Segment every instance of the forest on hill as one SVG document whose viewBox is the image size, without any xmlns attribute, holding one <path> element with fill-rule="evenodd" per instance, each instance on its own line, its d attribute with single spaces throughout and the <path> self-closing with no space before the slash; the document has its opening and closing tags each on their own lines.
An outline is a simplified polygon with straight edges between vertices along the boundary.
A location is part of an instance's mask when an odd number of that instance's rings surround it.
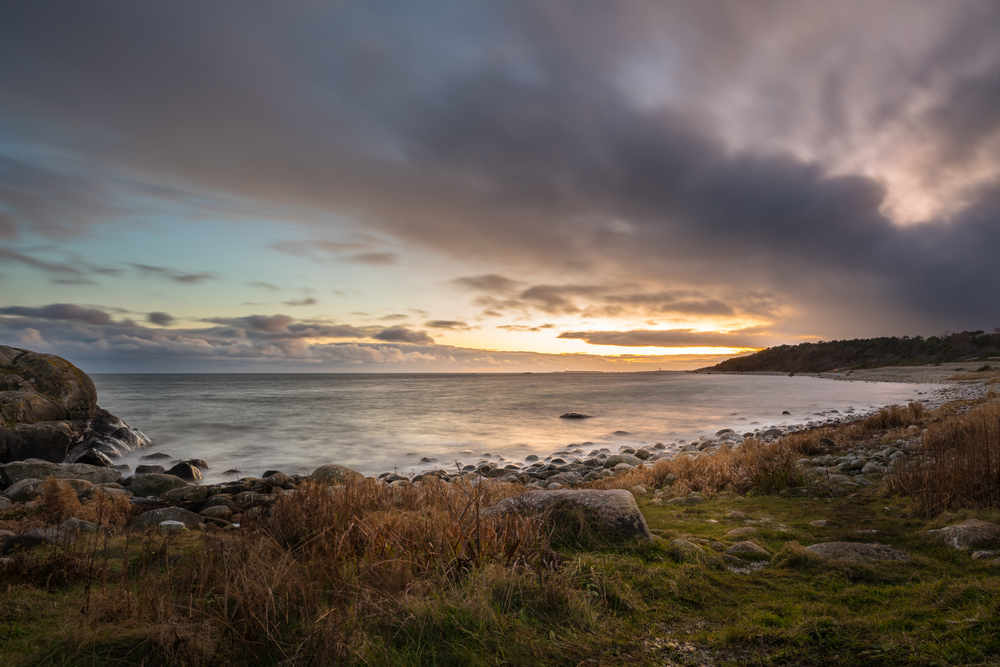
<svg viewBox="0 0 1000 667">
<path fill-rule="evenodd" d="M 992 332 L 972 331 L 949 333 L 925 338 L 920 336 L 886 337 L 863 339 L 828 341 L 771 347 L 747 356 L 732 358 L 704 370 L 734 372 L 768 371 L 813 373 L 836 370 L 870 368 L 885 366 L 920 365 L 969 360 L 983 360 L 1000 355 L 1000 326 Z"/>
</svg>

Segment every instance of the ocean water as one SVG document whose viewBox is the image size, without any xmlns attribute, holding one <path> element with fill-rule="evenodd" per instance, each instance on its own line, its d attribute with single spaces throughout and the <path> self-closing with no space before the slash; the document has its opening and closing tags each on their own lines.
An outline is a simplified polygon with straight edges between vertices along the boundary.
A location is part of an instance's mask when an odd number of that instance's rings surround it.
<svg viewBox="0 0 1000 667">
<path fill-rule="evenodd" d="M 323 463 L 339 463 L 371 475 L 393 469 L 408 472 L 475 462 L 485 454 L 516 462 L 531 454 L 543 456 L 571 445 L 617 448 L 624 444 L 671 443 L 730 427 L 741 433 L 760 427 L 797 424 L 834 415 L 831 411 L 863 413 L 890 404 L 904 404 L 932 390 L 933 386 L 835 381 L 806 377 L 711 375 L 665 372 L 659 373 L 439 374 L 94 374 L 100 405 L 150 436 L 156 450 L 180 459 L 198 457 L 210 464 L 205 478 L 217 481 L 228 468 L 256 476 L 268 469 L 307 473 Z M 584 420 L 559 419 L 559 415 L 574 410 L 594 416 Z M 124 459 L 134 466 L 145 450 Z M 435 457 L 436 463 L 420 464 L 421 457 Z"/>
</svg>

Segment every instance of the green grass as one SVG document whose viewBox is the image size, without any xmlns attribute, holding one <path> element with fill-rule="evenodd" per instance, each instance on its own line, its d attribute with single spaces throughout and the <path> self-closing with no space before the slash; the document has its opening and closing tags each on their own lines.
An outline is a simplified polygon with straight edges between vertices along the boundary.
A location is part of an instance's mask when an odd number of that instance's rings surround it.
<svg viewBox="0 0 1000 667">
<path fill-rule="evenodd" d="M 533 547 L 513 561 L 498 556 L 467 567 L 426 566 L 424 575 L 366 555 L 337 566 L 309 554 L 323 533 L 266 546 L 245 535 L 180 535 L 86 538 L 72 548 L 42 547 L 0 566 L 0 666 L 333 665 L 481 666 L 492 665 L 620 666 L 686 665 L 1000 665 L 1000 567 L 926 538 L 925 531 L 973 517 L 1000 522 L 1000 510 L 980 509 L 925 517 L 909 499 L 869 491 L 844 497 L 823 497 L 818 488 L 779 493 L 739 496 L 724 491 L 697 507 L 653 506 L 649 495 L 638 500 L 656 541 L 628 546 L 562 541 L 557 551 Z M 811 557 L 802 547 L 824 541 L 881 542 L 907 552 L 912 562 L 871 565 L 834 564 Z M 774 555 L 769 564 L 739 573 L 726 568 L 714 547 L 751 539 Z M 703 546 L 704 559 L 680 559 L 668 543 L 679 537 Z M 23 507 L 0 520 L 37 520 Z M 730 538 L 728 531 L 749 525 L 757 532 Z M 397 513 L 376 515 L 398 531 Z M 265 569 L 253 567 L 262 558 L 272 558 Z"/>
</svg>

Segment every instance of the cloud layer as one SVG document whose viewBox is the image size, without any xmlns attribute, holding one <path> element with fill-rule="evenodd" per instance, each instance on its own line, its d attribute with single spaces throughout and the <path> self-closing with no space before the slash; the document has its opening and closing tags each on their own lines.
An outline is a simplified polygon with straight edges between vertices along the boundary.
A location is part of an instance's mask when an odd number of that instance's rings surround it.
<svg viewBox="0 0 1000 667">
<path fill-rule="evenodd" d="M 446 295 L 459 294 L 475 312 L 437 312 L 420 319 L 437 332 L 454 333 L 491 318 L 512 333 L 538 332 L 559 317 L 595 322 L 562 332 L 560 338 L 613 346 L 737 339 L 694 332 L 690 322 L 702 319 L 730 330 L 767 325 L 769 334 L 745 332 L 740 342 L 764 344 L 779 334 L 845 337 L 992 328 L 999 324 L 1000 182 L 1000 5 L 985 0 L 800 2 L 470 3 L 445 0 L 422 3 L 420 10 L 367 3 L 273 3 L 260 0 L 192 4 L 84 0 L 52 3 L 4 3 L 0 13 L 0 237 L 13 244 L 41 237 L 62 248 L 103 224 L 159 215 L 165 206 L 182 207 L 188 216 L 265 216 L 298 240 L 269 240 L 271 251 L 360 272 L 413 271 Z M 339 355 L 432 347 L 435 338 L 411 326 L 362 328 L 252 315 L 214 320 L 226 336 L 175 331 L 169 313 L 144 314 L 164 338 L 140 336 L 126 326 L 117 334 L 151 355 L 155 344 L 244 354 L 311 349 L 305 334 L 335 338 L 349 330 L 374 343 L 335 345 Z M 59 286 L 139 276 L 184 289 L 223 281 L 215 267 L 190 268 L 176 255 L 155 263 L 63 263 L 25 246 L 0 249 L 0 269 L 43 273 Z M 52 323 L 65 323 L 60 340 L 90 341 L 80 326 L 110 326 L 91 311 L 57 310 L 53 299 L 0 310 L 47 338 Z M 314 297 L 284 299 L 289 307 L 327 305 Z M 262 293 L 280 289 L 271 279 L 250 281 Z M 648 329 L 635 326 L 636 318 L 656 320 Z"/>
</svg>

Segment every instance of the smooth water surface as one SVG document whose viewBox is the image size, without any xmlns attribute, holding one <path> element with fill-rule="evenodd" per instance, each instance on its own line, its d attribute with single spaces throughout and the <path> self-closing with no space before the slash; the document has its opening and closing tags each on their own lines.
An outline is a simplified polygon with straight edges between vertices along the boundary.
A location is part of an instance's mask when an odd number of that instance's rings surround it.
<svg viewBox="0 0 1000 667">
<path fill-rule="evenodd" d="M 339 463 L 370 474 L 396 468 L 409 471 L 473 462 L 486 453 L 516 461 L 530 454 L 545 455 L 572 444 L 593 443 L 595 447 L 687 440 L 727 427 L 743 432 L 766 426 L 807 422 L 825 411 L 855 409 L 858 413 L 894 403 L 904 404 L 931 388 L 927 385 L 833 381 L 806 377 L 713 375 L 664 373 L 445 374 L 94 374 L 101 406 L 149 435 L 156 450 L 178 458 L 203 457 L 212 467 L 205 475 L 218 480 L 225 469 L 236 468 L 248 475 L 259 475 L 267 469 L 307 473 L 322 463 Z M 574 410 L 595 416 L 585 420 L 559 419 L 559 415 Z M 420 457 L 436 457 L 437 464 L 419 464 Z M 134 465 L 141 452 L 125 460 Z"/>
</svg>

